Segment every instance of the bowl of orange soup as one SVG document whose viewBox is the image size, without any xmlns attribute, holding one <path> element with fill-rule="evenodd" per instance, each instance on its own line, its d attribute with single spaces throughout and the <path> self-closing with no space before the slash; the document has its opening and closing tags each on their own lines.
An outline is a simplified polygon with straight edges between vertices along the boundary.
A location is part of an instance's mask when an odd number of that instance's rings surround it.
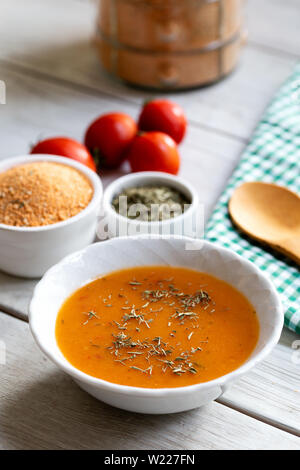
<svg viewBox="0 0 300 470">
<path fill-rule="evenodd" d="M 283 314 L 278 295 L 270 281 L 256 266 L 227 249 L 205 241 L 195 243 L 191 238 L 139 236 L 118 238 L 97 243 L 67 257 L 48 271 L 36 287 L 30 306 L 30 325 L 34 338 L 43 352 L 74 379 L 80 387 L 98 399 L 117 407 L 136 412 L 156 414 L 178 412 L 201 406 L 217 398 L 233 383 L 265 357 L 278 341 L 283 324 Z"/>
</svg>

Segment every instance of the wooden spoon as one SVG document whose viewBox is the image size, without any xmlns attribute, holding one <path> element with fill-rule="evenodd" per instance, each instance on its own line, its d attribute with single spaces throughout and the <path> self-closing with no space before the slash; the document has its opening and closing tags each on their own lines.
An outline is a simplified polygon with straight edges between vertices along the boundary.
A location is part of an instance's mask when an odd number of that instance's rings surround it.
<svg viewBox="0 0 300 470">
<path fill-rule="evenodd" d="M 293 259 L 296 263 L 300 264 L 300 197 L 291 191 L 283 187 L 272 184 L 260 182 L 250 182 L 243 184 L 236 189 L 229 202 L 229 212 L 233 221 L 241 230 L 254 239 L 269 245 L 274 249 Z"/>
</svg>

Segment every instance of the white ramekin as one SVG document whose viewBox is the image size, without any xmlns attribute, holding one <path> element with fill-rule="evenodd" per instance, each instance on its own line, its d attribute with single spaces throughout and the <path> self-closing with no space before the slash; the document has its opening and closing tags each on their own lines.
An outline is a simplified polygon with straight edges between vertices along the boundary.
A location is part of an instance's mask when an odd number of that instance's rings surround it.
<svg viewBox="0 0 300 470">
<path fill-rule="evenodd" d="M 279 339 L 283 324 L 283 314 L 278 294 L 269 279 L 253 264 L 229 250 L 203 240 L 202 247 L 199 251 L 187 249 L 193 240 L 185 237 L 160 237 L 138 236 L 134 237 L 113 238 L 107 241 L 93 244 L 81 251 L 70 255 L 48 271 L 35 288 L 29 311 L 30 328 L 37 343 L 45 354 L 76 381 L 80 387 L 98 399 L 117 407 L 136 412 L 158 414 L 184 411 L 204 405 L 220 396 L 230 385 L 268 355 Z M 126 386 L 108 382 L 88 375 L 72 366 L 62 354 L 57 344 L 55 336 L 55 325 L 58 311 L 66 298 L 78 288 L 97 277 L 118 269 L 145 265 L 159 265 L 182 266 L 211 274 L 231 284 L 241 291 L 253 305 L 257 313 L 260 326 L 259 339 L 254 351 L 245 363 L 232 372 L 212 381 L 184 387 L 155 389 Z"/>
<path fill-rule="evenodd" d="M 199 237 L 203 235 L 203 228 L 204 224 L 203 213 L 199 205 L 199 198 L 197 192 L 190 183 L 180 177 L 162 172 L 139 172 L 129 174 L 121 177 L 112 182 L 104 191 L 103 202 L 103 218 L 99 220 L 97 231 L 97 235 L 100 240 L 117 236 L 131 236 L 143 234 L 178 235 L 182 235 L 192 237 Z M 120 194 L 123 190 L 131 187 L 156 184 L 169 186 L 183 193 L 191 202 L 190 207 L 183 213 L 179 216 L 162 221 L 152 222 L 130 219 L 117 213 L 112 206 L 112 201 L 114 197 Z"/>
<path fill-rule="evenodd" d="M 47 269 L 67 255 L 88 245 L 95 239 L 97 220 L 103 193 L 101 181 L 97 174 L 84 165 L 68 158 L 50 155 L 37 154 L 33 155 L 26 155 L 5 159 L 0 162 L 0 173 L 15 166 L 36 161 L 48 161 L 60 163 L 75 168 L 85 175 L 91 183 L 94 191 L 92 199 L 86 208 L 73 217 L 59 223 L 38 227 L 17 227 L 0 224 L 0 269 L 12 275 L 33 278 L 42 276 Z"/>
</svg>

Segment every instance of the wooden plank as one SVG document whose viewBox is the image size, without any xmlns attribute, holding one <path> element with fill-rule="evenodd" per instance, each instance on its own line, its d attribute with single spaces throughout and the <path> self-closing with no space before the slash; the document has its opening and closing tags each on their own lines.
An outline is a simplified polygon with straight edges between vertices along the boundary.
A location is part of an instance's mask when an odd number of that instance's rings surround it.
<svg viewBox="0 0 300 470">
<path fill-rule="evenodd" d="M 219 402 L 235 408 L 250 415 L 267 422 L 272 423 L 299 436 L 300 436 L 300 371 L 299 366 L 293 358 L 295 354 L 293 347 L 294 342 L 299 340 L 299 336 L 284 327 L 279 343 L 265 360 L 246 375 L 238 382 L 226 393 L 222 396 Z"/>
<path fill-rule="evenodd" d="M 6 365 L 1 365 L 0 404 L 0 449 L 167 449 L 300 449 L 299 438 L 214 402 L 208 406 L 185 413 L 161 416 L 140 415 L 115 409 L 95 400 L 76 386 L 73 381 L 42 355 L 35 344 L 25 323 L 0 313 L 0 339 L 6 344 Z"/>
<path fill-rule="evenodd" d="M 29 304 L 32 294 L 34 288 L 38 280 L 25 279 L 12 276 L 9 275 L 0 271 L 0 310 L 4 310 L 5 312 L 17 317 L 23 319 L 27 322 L 28 314 L 28 308 Z"/>
<path fill-rule="evenodd" d="M 246 11 L 246 23 L 249 29 L 249 40 L 250 44 L 257 44 L 261 46 L 266 46 L 275 51 L 285 54 L 293 54 L 300 57 L 300 42 L 299 38 L 300 20 L 300 7 L 299 0 L 251 0 L 247 2 Z"/>
<path fill-rule="evenodd" d="M 74 0 L 54 0 L 50 2 L 38 2 L 38 0 L 27 0 L 26 4 L 16 4 L 16 0 L 4 0 L 3 24 L 0 30 L 0 44 L 5 44 L 5 48 L 0 49 L 0 57 L 2 61 L 2 68 L 6 67 L 7 62 L 12 63 L 21 68 L 24 73 L 34 73 L 45 77 L 49 76 L 56 80 L 63 80 L 70 86 L 80 86 L 92 92 L 99 92 L 117 96 L 122 100 L 139 103 L 158 94 L 134 89 L 114 80 L 101 69 L 94 48 L 90 45 L 94 32 L 94 8 L 90 2 L 74 2 Z M 184 106 L 190 121 L 202 126 L 247 140 L 264 108 L 278 87 L 291 71 L 296 59 L 287 57 L 249 46 L 245 49 L 238 68 L 230 77 L 212 87 L 169 95 L 171 99 L 175 99 Z M 14 22 L 14 29 L 10 28 L 12 18 Z"/>
</svg>

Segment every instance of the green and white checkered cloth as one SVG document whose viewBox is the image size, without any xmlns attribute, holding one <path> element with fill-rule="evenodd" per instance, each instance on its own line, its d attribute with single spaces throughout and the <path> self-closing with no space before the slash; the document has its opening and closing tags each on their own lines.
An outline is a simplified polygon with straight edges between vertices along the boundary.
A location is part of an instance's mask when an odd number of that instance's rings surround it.
<svg viewBox="0 0 300 470">
<path fill-rule="evenodd" d="M 247 181 L 259 181 L 270 182 L 285 186 L 297 193 L 300 194 L 300 66 L 298 66 L 293 74 L 281 88 L 266 111 L 229 182 L 216 207 L 209 221 L 204 238 L 231 249 L 254 263 L 269 275 L 280 294 L 285 311 L 285 326 L 300 334 L 300 275 L 298 267 L 282 256 L 273 254 L 237 231 L 231 222 L 228 213 L 228 202 L 235 188 Z"/>
</svg>

